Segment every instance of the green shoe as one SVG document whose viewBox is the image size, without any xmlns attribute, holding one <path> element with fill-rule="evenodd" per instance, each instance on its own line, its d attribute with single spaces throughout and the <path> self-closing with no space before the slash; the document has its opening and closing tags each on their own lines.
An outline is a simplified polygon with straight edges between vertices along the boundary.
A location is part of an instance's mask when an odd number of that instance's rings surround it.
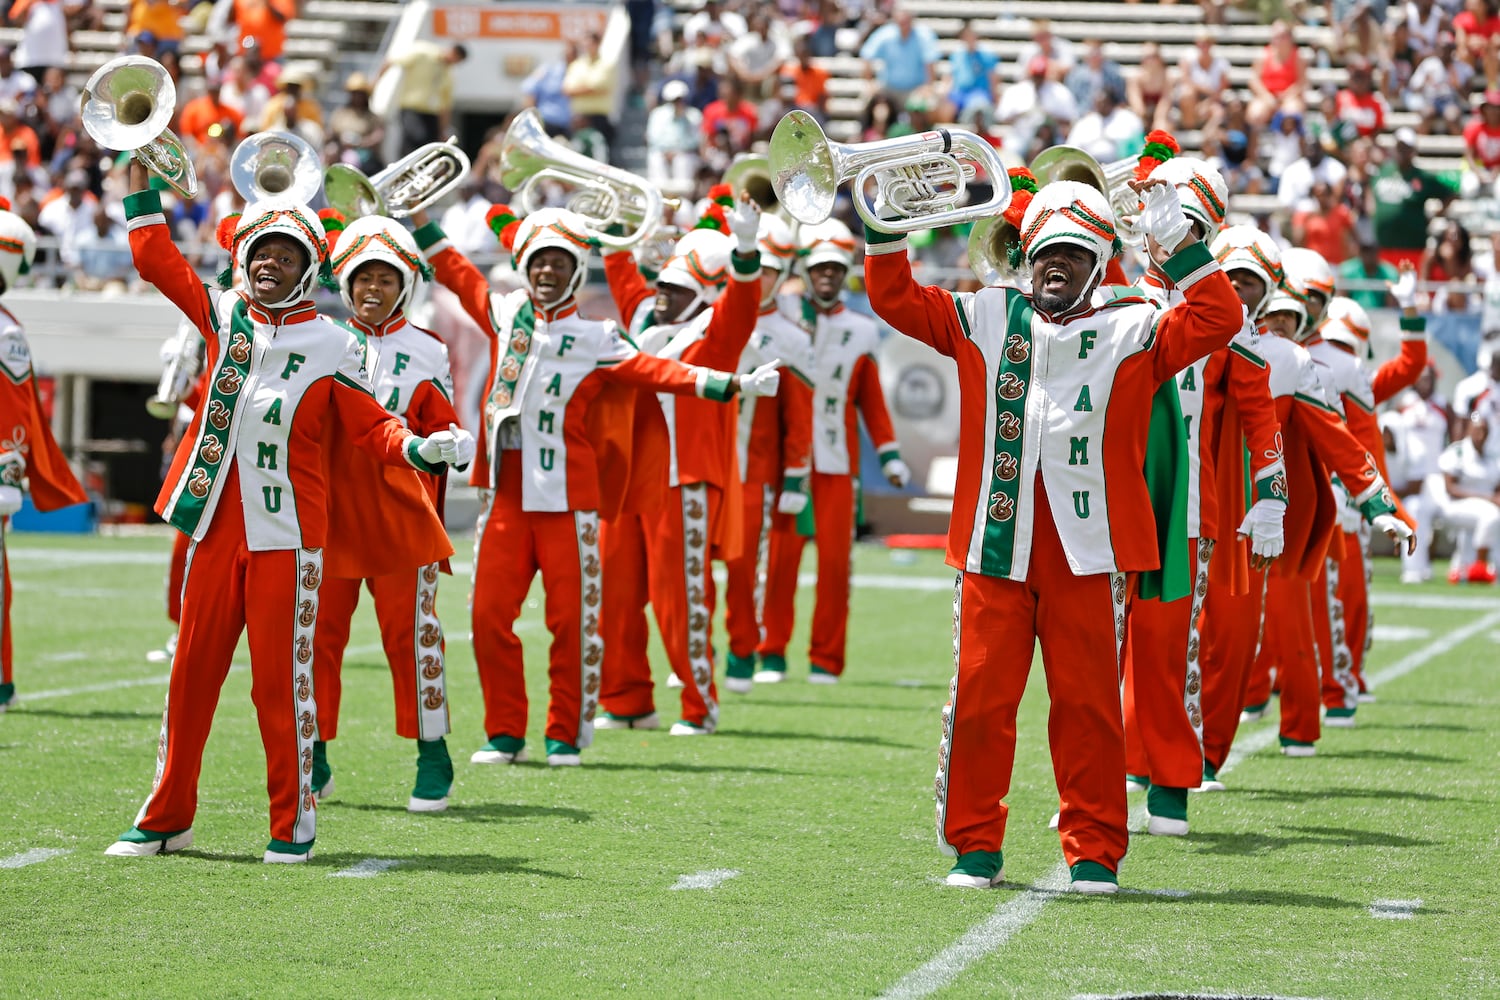
<svg viewBox="0 0 1500 1000">
<path fill-rule="evenodd" d="M 491 737 L 485 745 L 471 756 L 471 763 L 485 764 L 518 763 L 526 760 L 525 743 L 524 738 L 499 735 Z"/>
<path fill-rule="evenodd" d="M 439 812 L 445 810 L 454 775 L 451 759 L 444 738 L 433 741 L 418 741 L 418 755 L 416 780 L 408 805 L 408 812 Z"/>
<path fill-rule="evenodd" d="M 1148 833 L 1158 836 L 1184 836 L 1188 833 L 1187 810 L 1188 791 L 1184 788 L 1173 788 L 1152 784 L 1147 793 Z"/>
<path fill-rule="evenodd" d="M 730 651 L 727 655 L 726 673 L 724 685 L 727 690 L 737 693 L 748 693 L 752 690 L 756 663 L 754 655 L 742 657 L 737 655 Z"/>
<path fill-rule="evenodd" d="M 289 864 L 302 863 L 310 860 L 314 842 L 310 840 L 302 843 L 297 843 L 274 839 L 269 842 L 263 858 L 263 863 L 285 863 Z"/>
<path fill-rule="evenodd" d="M 1118 881 L 1117 874 L 1102 864 L 1090 861 L 1080 861 L 1070 867 L 1072 891 L 1087 894 L 1111 894 L 1118 891 Z"/>
<path fill-rule="evenodd" d="M 1316 755 L 1316 745 L 1310 742 L 1291 739 L 1283 736 L 1279 738 L 1282 754 L 1291 757 L 1311 757 Z"/>
<path fill-rule="evenodd" d="M 761 654 L 760 658 L 761 668 L 753 676 L 753 683 L 778 683 L 785 679 L 787 668 L 785 656 L 780 654 Z"/>
<path fill-rule="evenodd" d="M 825 668 L 812 664 L 810 670 L 808 679 L 810 683 L 828 685 L 838 684 L 839 679 L 839 675 Z"/>
<path fill-rule="evenodd" d="M 999 885 L 1003 880 L 1003 852 L 971 851 L 960 855 L 945 879 L 947 885 L 974 888 L 985 888 Z"/>
<path fill-rule="evenodd" d="M 15 687 L 13 683 L 0 684 L 0 713 L 5 712 L 15 701 Z"/>
<path fill-rule="evenodd" d="M 103 852 L 108 856 L 121 857 L 142 857 L 176 852 L 191 846 L 193 842 L 193 832 L 191 828 L 171 833 L 165 833 L 142 830 L 137 827 L 131 827 Z"/>
<path fill-rule="evenodd" d="M 579 766 L 581 762 L 580 749 L 572 745 L 548 738 L 545 742 L 548 764 L 555 767 L 562 766 Z"/>
<path fill-rule="evenodd" d="M 332 795 L 332 773 L 327 757 L 327 742 L 319 740 L 313 742 L 313 764 L 311 776 L 311 786 L 314 796 L 321 799 Z"/>
<path fill-rule="evenodd" d="M 1151 784 L 1148 776 L 1140 775 L 1134 775 L 1127 773 L 1125 778 L 1126 782 L 1126 789 L 1127 793 L 1147 790 Z"/>
<path fill-rule="evenodd" d="M 1355 718 L 1356 708 L 1327 708 L 1323 721 L 1324 727 L 1339 728 L 1353 728 L 1355 724 Z"/>
</svg>

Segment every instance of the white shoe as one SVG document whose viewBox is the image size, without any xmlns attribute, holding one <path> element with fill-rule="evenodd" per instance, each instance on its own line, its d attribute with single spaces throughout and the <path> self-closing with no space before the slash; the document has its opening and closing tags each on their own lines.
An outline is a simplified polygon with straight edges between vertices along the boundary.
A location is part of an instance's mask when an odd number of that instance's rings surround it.
<svg viewBox="0 0 1500 1000">
<path fill-rule="evenodd" d="M 703 726 L 698 726 L 684 721 L 680 721 L 673 724 L 668 733 L 673 736 L 693 736 L 708 735 L 713 731 Z"/>
<path fill-rule="evenodd" d="M 1152 835 L 1159 836 L 1187 836 L 1189 828 L 1188 821 L 1155 816 L 1148 816 L 1147 832 Z"/>
<path fill-rule="evenodd" d="M 15 706 L 18 702 L 18 696 L 13 692 L 10 696 L 3 701 L 0 701 L 0 714 L 6 713 L 10 707 Z"/>
<path fill-rule="evenodd" d="M 320 803 L 327 800 L 331 799 L 335 793 L 335 778 L 331 775 L 329 779 L 320 790 L 315 793 L 316 801 Z"/>
<path fill-rule="evenodd" d="M 1114 882 L 1087 880 L 1071 881 L 1071 892 L 1086 894 L 1113 894 L 1118 892 L 1118 884 Z"/>
<path fill-rule="evenodd" d="M 990 888 L 1000 885 L 1004 880 L 1004 873 L 1003 868 L 992 880 L 980 875 L 973 875 L 957 872 L 951 872 L 946 876 L 945 885 L 969 888 Z"/>
<path fill-rule="evenodd" d="M 1128 776 L 1125 785 L 1126 793 L 1136 793 L 1148 790 L 1149 785 Z"/>
<path fill-rule="evenodd" d="M 759 670 L 752 676 L 753 683 L 762 684 L 773 684 L 782 682 L 785 678 L 785 671 L 775 670 Z"/>
<path fill-rule="evenodd" d="M 105 849 L 104 855 L 116 857 L 143 857 L 182 851 L 193 844 L 193 832 L 191 828 L 169 838 L 141 843 L 118 840 Z"/>
<path fill-rule="evenodd" d="M 470 759 L 471 763 L 480 764 L 510 764 L 523 762 L 528 760 L 525 747 L 515 752 L 505 752 L 488 749 L 482 749 L 474 753 Z"/>
<path fill-rule="evenodd" d="M 407 810 L 412 813 L 436 813 L 445 811 L 448 807 L 448 800 L 446 796 L 438 800 L 420 798 L 413 796 L 409 798 Z"/>
<path fill-rule="evenodd" d="M 267 850 L 263 857 L 263 863 L 272 864 L 298 864 L 307 862 L 313 856 L 310 848 L 307 852 L 300 854 L 291 854 Z"/>
<path fill-rule="evenodd" d="M 1281 753 L 1286 756 L 1297 758 L 1308 758 L 1316 755 L 1316 747 L 1311 745 L 1294 744 L 1281 747 Z"/>
<path fill-rule="evenodd" d="M 548 765 L 554 767 L 575 767 L 581 765 L 581 756 L 576 753 L 571 754 L 547 754 L 547 761 Z"/>
<path fill-rule="evenodd" d="M 170 663 L 174 657 L 178 639 L 178 635 L 174 632 L 164 644 L 163 648 L 148 652 L 146 656 L 147 661 L 151 663 Z"/>
<path fill-rule="evenodd" d="M 735 693 L 750 693 L 753 689 L 753 680 L 749 678 L 743 678 L 725 677 L 723 684 L 727 691 Z"/>
<path fill-rule="evenodd" d="M 1217 779 L 1208 781 L 1204 781 L 1196 788 L 1189 790 L 1200 793 L 1215 792 L 1223 792 L 1227 790 L 1223 782 Z"/>
<path fill-rule="evenodd" d="M 1048 828 L 1051 830 L 1056 830 L 1059 828 L 1060 818 L 1060 812 L 1055 812 L 1050 818 L 1048 822 Z"/>
<path fill-rule="evenodd" d="M 1376 695 L 1372 692 L 1365 691 L 1358 694 L 1357 699 L 1357 704 L 1366 704 L 1376 702 Z"/>
<path fill-rule="evenodd" d="M 600 712 L 594 721 L 594 729 L 599 730 L 620 730 L 629 729 L 654 730 L 660 728 L 660 721 L 658 713 L 652 712 L 642 716 L 632 717 L 615 716 Z"/>
<path fill-rule="evenodd" d="M 683 688 L 685 685 L 682 679 L 674 673 L 669 674 L 666 683 L 667 688 Z"/>
<path fill-rule="evenodd" d="M 825 672 L 811 672 L 808 677 L 808 682 L 813 684 L 824 685 L 834 685 L 839 683 L 839 675 Z"/>
<path fill-rule="evenodd" d="M 1354 728 L 1356 725 L 1356 720 L 1354 716 L 1328 716 L 1323 719 L 1322 723 L 1325 728 Z"/>
<path fill-rule="evenodd" d="M 1239 722 L 1243 724 L 1258 721 L 1265 716 L 1265 708 L 1260 710 L 1250 711 L 1242 710 L 1239 717 Z"/>
</svg>

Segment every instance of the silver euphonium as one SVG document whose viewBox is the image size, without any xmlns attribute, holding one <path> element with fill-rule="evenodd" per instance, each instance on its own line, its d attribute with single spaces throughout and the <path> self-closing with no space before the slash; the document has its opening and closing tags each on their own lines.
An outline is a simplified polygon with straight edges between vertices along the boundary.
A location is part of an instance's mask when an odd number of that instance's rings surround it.
<svg viewBox="0 0 1500 1000">
<path fill-rule="evenodd" d="M 943 129 L 902 137 L 850 144 L 831 142 L 811 115 L 796 109 L 783 117 L 772 133 L 768 156 L 773 185 L 781 204 L 792 217 L 806 224 L 820 223 L 831 216 L 839 187 L 852 179 L 855 210 L 870 228 L 886 233 L 903 233 L 948 226 L 1002 213 L 1011 196 L 1007 170 L 992 146 L 977 134 L 959 129 Z M 986 202 L 964 206 L 968 186 L 982 169 L 994 191 Z M 884 219 L 866 202 L 864 192 L 872 180 L 876 186 L 875 205 L 898 216 Z"/>
<path fill-rule="evenodd" d="M 194 325 L 186 320 L 180 320 L 175 335 L 162 347 L 163 369 L 155 394 L 144 404 L 147 412 L 156 419 L 170 420 L 202 370 L 205 358 L 206 341 Z"/>
<path fill-rule="evenodd" d="M 447 141 L 428 143 L 370 177 L 352 166 L 341 164 L 330 165 L 323 173 L 323 187 L 327 203 L 351 221 L 369 215 L 383 215 L 398 219 L 407 217 L 435 203 L 459 185 L 471 170 L 470 160 L 451 136 Z"/>
<path fill-rule="evenodd" d="M 85 85 L 80 98 L 80 117 L 85 130 L 102 148 L 120 151 L 133 151 L 137 159 L 185 198 L 195 197 L 197 190 L 196 174 L 188 152 L 179 138 L 168 128 L 175 106 L 175 85 L 165 68 L 158 62 L 145 56 L 127 55 L 110 60 L 95 70 Z"/>
<path fill-rule="evenodd" d="M 1136 222 L 1139 214 L 1139 195 L 1128 186 L 1139 161 L 1138 157 L 1126 157 L 1103 165 L 1090 154 L 1079 147 L 1060 145 L 1047 148 L 1035 158 L 1030 166 L 1039 186 L 1058 180 L 1070 180 L 1088 184 L 1106 197 L 1115 216 L 1116 232 L 1127 245 L 1139 245 L 1141 238 Z"/>
<path fill-rule="evenodd" d="M 541 183 L 550 181 L 562 185 L 568 192 L 565 208 L 584 217 L 592 234 L 604 245 L 615 249 L 631 248 L 646 239 L 661 224 L 665 202 L 660 192 L 643 178 L 578 153 L 548 136 L 536 108 L 529 108 L 516 115 L 500 146 L 501 183 L 515 194 L 514 202 L 523 217 L 545 206 Z M 616 223 L 627 229 L 623 236 L 612 235 L 604 231 Z"/>
<path fill-rule="evenodd" d="M 295 133 L 284 131 L 265 131 L 249 135 L 236 146 L 230 160 L 230 179 L 239 195 L 251 204 L 272 197 L 288 199 L 305 204 L 315 196 L 322 182 L 318 154 L 308 142 Z"/>
</svg>

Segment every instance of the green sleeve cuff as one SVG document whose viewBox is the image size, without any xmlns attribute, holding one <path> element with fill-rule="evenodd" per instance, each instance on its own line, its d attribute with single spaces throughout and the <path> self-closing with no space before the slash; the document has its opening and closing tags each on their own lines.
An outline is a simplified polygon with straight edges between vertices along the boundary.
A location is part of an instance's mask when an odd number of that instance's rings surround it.
<svg viewBox="0 0 1500 1000">
<path fill-rule="evenodd" d="M 783 478 L 782 491 L 788 493 L 799 493 L 804 492 L 805 480 L 804 476 L 798 476 L 788 475 Z"/>
<path fill-rule="evenodd" d="M 1378 516 L 1385 514 L 1395 514 L 1396 508 L 1391 499 L 1388 489 L 1381 489 L 1373 495 L 1360 504 L 1360 510 L 1362 515 L 1367 522 L 1372 522 Z"/>
<path fill-rule="evenodd" d="M 425 439 L 416 435 L 414 435 L 408 439 L 405 448 L 407 459 L 414 467 L 420 471 L 432 474 L 441 474 L 445 469 L 445 465 L 441 463 L 429 463 L 419 455 L 417 449 Z"/>
<path fill-rule="evenodd" d="M 123 198 L 123 205 L 127 219 L 132 219 L 150 215 L 163 213 L 160 194 L 156 189 L 130 193 Z"/>
<path fill-rule="evenodd" d="M 900 459 L 900 453 L 898 448 L 890 448 L 877 453 L 882 465 L 891 461 Z"/>
<path fill-rule="evenodd" d="M 420 249 L 425 250 L 447 238 L 437 222 L 430 222 L 415 231 L 414 237 Z"/>
<path fill-rule="evenodd" d="M 1400 316 L 1399 325 L 1400 330 L 1404 332 L 1425 332 L 1425 318 L 1421 316 L 1410 317 L 1404 316 Z"/>
<path fill-rule="evenodd" d="M 1161 265 L 1163 270 L 1175 285 L 1181 285 L 1188 281 L 1196 272 L 1214 263 L 1214 257 L 1205 244 L 1198 240 L 1170 257 Z"/>
<path fill-rule="evenodd" d="M 731 385 L 731 376 L 724 372 L 712 371 L 707 374 L 703 382 L 702 397 L 717 402 L 724 402 L 730 399 L 734 395 Z"/>
<path fill-rule="evenodd" d="M 1254 495 L 1257 502 L 1267 500 L 1287 504 L 1288 498 L 1288 487 L 1285 472 L 1278 469 L 1274 474 L 1265 476 L 1255 481 L 1254 486 Z"/>
<path fill-rule="evenodd" d="M 730 255 L 733 269 L 737 275 L 744 277 L 758 276 L 761 269 L 761 256 L 758 249 L 746 256 L 742 256 L 737 250 Z"/>
<path fill-rule="evenodd" d="M 889 244 L 902 241 L 907 238 L 906 234 L 900 233 L 887 233 L 874 229 L 867 224 L 864 228 L 865 232 L 865 241 L 867 245 Z"/>
</svg>

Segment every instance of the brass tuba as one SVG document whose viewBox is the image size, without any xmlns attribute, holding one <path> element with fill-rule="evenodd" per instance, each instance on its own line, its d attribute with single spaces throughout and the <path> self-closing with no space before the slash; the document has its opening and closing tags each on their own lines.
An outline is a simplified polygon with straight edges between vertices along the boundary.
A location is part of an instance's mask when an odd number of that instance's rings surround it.
<svg viewBox="0 0 1500 1000">
<path fill-rule="evenodd" d="M 322 184 L 327 202 L 351 221 L 367 215 L 383 215 L 398 219 L 407 217 L 435 203 L 459 185 L 470 170 L 470 161 L 452 136 L 447 141 L 428 143 L 370 177 L 353 167 L 343 164 L 330 165 L 324 172 Z"/>
<path fill-rule="evenodd" d="M 163 369 L 156 392 L 145 404 L 146 411 L 156 419 L 170 420 L 175 416 L 181 403 L 201 371 L 205 360 L 206 340 L 189 320 L 179 320 L 177 332 L 162 348 Z"/>
<path fill-rule="evenodd" d="M 826 220 L 832 213 L 839 187 L 852 179 L 855 209 L 867 225 L 881 232 L 904 233 L 956 224 L 1003 213 L 1011 194 L 1007 172 L 994 147 L 974 133 L 958 129 L 940 129 L 919 134 L 864 143 L 845 144 L 830 141 L 810 114 L 796 109 L 783 117 L 772 133 L 768 158 L 774 188 L 787 213 L 802 223 L 813 224 Z M 962 206 L 968 185 L 982 169 L 992 184 L 994 194 L 987 202 Z M 876 204 L 897 214 L 897 219 L 883 219 L 867 204 L 863 193 L 872 179 L 877 187 Z"/>
<path fill-rule="evenodd" d="M 286 198 L 305 204 L 314 197 L 322 183 L 317 153 L 308 142 L 292 132 L 268 131 L 251 134 L 237 145 L 230 162 L 230 178 L 237 192 L 250 204 L 268 198 Z"/>
<path fill-rule="evenodd" d="M 782 215 L 780 200 L 775 190 L 767 157 L 743 153 L 736 156 L 722 178 L 722 183 L 729 186 L 736 196 L 742 191 L 747 191 L 752 199 L 765 211 Z"/>
<path fill-rule="evenodd" d="M 141 55 L 127 55 L 110 60 L 98 68 L 87 81 L 80 98 L 80 116 L 85 130 L 103 149 L 133 151 L 137 159 L 184 197 L 193 198 L 197 191 L 196 174 L 188 152 L 179 138 L 168 128 L 175 106 L 175 85 L 165 68 L 157 61 Z"/>
<path fill-rule="evenodd" d="M 529 108 L 517 114 L 502 141 L 499 157 L 502 185 L 514 192 L 519 215 L 527 215 L 544 206 L 539 186 L 544 181 L 553 181 L 569 189 L 566 208 L 586 218 L 588 227 L 603 246 L 619 249 L 630 248 L 647 239 L 661 223 L 665 203 L 660 191 L 639 176 L 589 158 L 548 137 L 537 109 Z M 622 237 L 604 232 L 613 224 L 623 225 L 627 231 Z"/>
<path fill-rule="evenodd" d="M 1029 279 L 1009 263 L 1009 250 L 1020 238 L 1020 231 L 1000 214 L 979 219 L 971 229 L 967 244 L 967 256 L 971 269 L 985 286 L 1004 284 L 1019 287 Z"/>
</svg>

